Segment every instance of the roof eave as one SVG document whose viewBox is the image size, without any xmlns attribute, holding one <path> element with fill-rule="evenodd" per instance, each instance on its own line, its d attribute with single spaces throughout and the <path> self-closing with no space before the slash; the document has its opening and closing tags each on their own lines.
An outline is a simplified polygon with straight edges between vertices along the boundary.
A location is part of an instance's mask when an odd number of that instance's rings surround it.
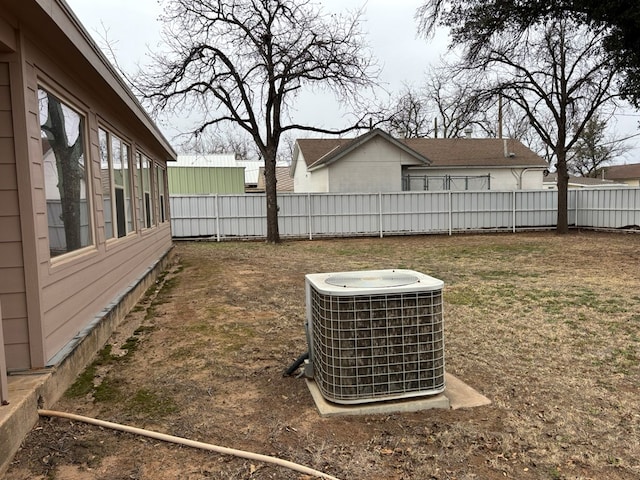
<svg viewBox="0 0 640 480">
<path fill-rule="evenodd" d="M 83 56 L 100 77 L 102 77 L 135 116 L 153 136 L 168 156 L 165 160 L 170 161 L 176 160 L 177 154 L 173 148 L 119 74 L 93 40 L 90 35 L 64 0 L 34 0 L 42 10 Z M 69 26 L 73 28 L 77 34 L 69 35 L 68 30 Z M 57 16 L 54 5 L 58 6 L 62 14 Z M 65 25 L 68 21 L 71 25 Z"/>
<path fill-rule="evenodd" d="M 481 168 L 485 169 L 487 168 L 510 169 L 539 169 L 544 171 L 549 166 L 543 165 L 526 164 L 522 165 L 466 165 L 441 165 L 437 164 L 435 165 L 431 164 L 429 168 L 436 169 L 458 169 Z M 424 168 L 421 166 L 417 165 L 415 166 L 408 166 L 408 169 Z"/>
<path fill-rule="evenodd" d="M 322 165 L 328 165 L 337 161 L 366 143 L 375 137 L 379 136 L 385 139 L 411 156 L 428 166 L 432 164 L 431 160 L 425 157 L 407 145 L 382 130 L 376 128 L 352 140 L 346 147 L 341 149 L 342 145 L 338 145 L 325 154 L 308 167 L 308 171 L 318 168 Z"/>
</svg>

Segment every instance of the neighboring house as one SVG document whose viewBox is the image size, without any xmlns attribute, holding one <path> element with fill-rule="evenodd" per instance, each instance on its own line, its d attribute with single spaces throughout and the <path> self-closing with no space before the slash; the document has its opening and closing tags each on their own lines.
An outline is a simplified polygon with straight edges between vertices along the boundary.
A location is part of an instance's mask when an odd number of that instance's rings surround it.
<svg viewBox="0 0 640 480">
<path fill-rule="evenodd" d="M 0 370 L 14 372 L 67 371 L 71 378 L 84 366 L 80 360 L 66 361 L 81 348 L 97 349 L 102 343 L 164 266 L 172 245 L 166 178 L 166 163 L 177 155 L 63 0 L 2 0 L 0 6 L 0 324 L 5 337 L 0 349 Z M 50 406 L 66 385 L 59 376 L 52 395 L 41 400 Z M 6 455 L 4 440 L 0 446 L 0 460 Z M 83 341 L 93 334 L 93 342 Z"/>
<path fill-rule="evenodd" d="M 599 178 L 581 177 L 569 176 L 568 189 L 582 189 L 586 188 L 590 189 L 607 188 L 614 188 L 625 187 L 626 185 L 622 183 L 609 180 L 603 180 Z M 548 189 L 557 189 L 557 173 L 553 172 L 544 177 L 543 188 Z"/>
<path fill-rule="evenodd" d="M 169 191 L 170 195 L 211 194 L 233 194 L 245 192 L 245 167 L 237 165 L 235 154 L 217 154 L 204 156 L 192 155 L 179 155 L 177 161 L 169 166 L 168 175 Z"/>
<path fill-rule="evenodd" d="M 257 160 L 249 161 L 237 160 L 235 154 L 229 153 L 226 154 L 179 155 L 176 165 L 172 165 L 169 174 L 172 175 L 174 168 L 184 169 L 182 168 L 200 169 L 192 171 L 203 175 L 207 175 L 211 180 L 212 186 L 219 186 L 218 190 L 206 191 L 194 191 L 190 193 L 251 193 L 256 191 L 259 182 L 260 168 L 263 163 Z M 244 183 L 240 183 L 239 171 L 243 171 L 244 179 Z M 174 193 L 185 193 L 184 191 Z"/>
<path fill-rule="evenodd" d="M 290 193 L 294 191 L 293 179 L 290 175 L 290 165 L 283 165 L 281 166 L 276 166 L 276 188 L 277 192 L 285 193 L 289 192 Z M 260 168 L 256 193 L 264 193 L 266 189 L 264 171 L 264 167 L 260 167 Z"/>
<path fill-rule="evenodd" d="M 634 164 L 620 165 L 604 167 L 601 172 L 601 178 L 623 183 L 633 187 L 640 187 L 640 163 L 636 163 Z"/>
<path fill-rule="evenodd" d="M 544 173 L 548 166 L 545 161 L 517 140 L 460 138 L 448 139 L 419 138 L 413 139 L 397 139 L 379 129 L 374 129 L 356 138 L 350 139 L 300 139 L 296 141 L 290 174 L 294 180 L 294 192 L 388 192 L 418 190 L 493 190 L 542 189 Z"/>
</svg>

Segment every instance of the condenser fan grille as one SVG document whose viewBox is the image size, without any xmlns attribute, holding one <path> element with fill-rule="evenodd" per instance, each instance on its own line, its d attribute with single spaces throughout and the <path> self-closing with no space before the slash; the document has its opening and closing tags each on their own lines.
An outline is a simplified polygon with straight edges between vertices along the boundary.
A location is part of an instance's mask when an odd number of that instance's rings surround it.
<svg viewBox="0 0 640 480">
<path fill-rule="evenodd" d="M 442 290 L 431 287 L 423 291 L 364 294 L 335 295 L 315 289 L 311 280 L 308 292 L 308 324 L 311 358 L 316 384 L 326 399 L 339 403 L 359 403 L 441 393 L 445 387 Z"/>
</svg>

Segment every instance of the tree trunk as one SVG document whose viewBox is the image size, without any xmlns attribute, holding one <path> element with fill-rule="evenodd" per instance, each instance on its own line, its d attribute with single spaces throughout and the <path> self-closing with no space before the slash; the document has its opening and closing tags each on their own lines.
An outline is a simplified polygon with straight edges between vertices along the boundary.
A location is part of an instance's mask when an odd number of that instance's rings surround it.
<svg viewBox="0 0 640 480">
<path fill-rule="evenodd" d="M 273 152 L 269 151 L 265 157 L 265 183 L 267 210 L 267 243 L 276 244 L 280 242 L 278 219 L 278 212 L 279 208 L 277 204 L 276 173 L 276 152 L 274 148 Z"/>
<path fill-rule="evenodd" d="M 557 219 L 557 233 L 562 234 L 567 234 L 569 230 L 568 227 L 568 184 L 569 176 L 567 171 L 566 156 L 566 152 L 559 152 L 557 155 L 557 188 L 558 196 Z"/>
</svg>

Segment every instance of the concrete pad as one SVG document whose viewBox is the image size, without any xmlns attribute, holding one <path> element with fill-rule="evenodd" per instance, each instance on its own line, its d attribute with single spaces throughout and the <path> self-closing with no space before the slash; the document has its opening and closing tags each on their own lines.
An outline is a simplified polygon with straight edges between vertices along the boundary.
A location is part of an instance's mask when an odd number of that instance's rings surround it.
<svg viewBox="0 0 640 480">
<path fill-rule="evenodd" d="M 50 377 L 48 374 L 29 374 L 31 375 L 8 376 L 8 387 L 9 405 L 0 406 L 0 478 L 9 466 L 10 461 L 19 447 L 23 439 L 35 424 L 38 419 L 37 409 L 41 391 Z"/>
<path fill-rule="evenodd" d="M 316 383 L 311 379 L 305 379 L 317 409 L 322 417 L 381 414 L 413 412 L 431 409 L 456 409 L 473 407 L 491 404 L 490 400 L 451 374 L 445 373 L 445 380 L 446 389 L 443 393 L 435 395 L 388 401 L 380 401 L 368 403 L 348 405 L 339 404 L 327 401 L 322 395 Z"/>
<path fill-rule="evenodd" d="M 482 406 L 491 404 L 491 401 L 483 395 L 451 374 L 445 373 L 445 378 L 446 388 L 444 393 L 449 399 L 452 409 L 468 408 Z"/>
</svg>

